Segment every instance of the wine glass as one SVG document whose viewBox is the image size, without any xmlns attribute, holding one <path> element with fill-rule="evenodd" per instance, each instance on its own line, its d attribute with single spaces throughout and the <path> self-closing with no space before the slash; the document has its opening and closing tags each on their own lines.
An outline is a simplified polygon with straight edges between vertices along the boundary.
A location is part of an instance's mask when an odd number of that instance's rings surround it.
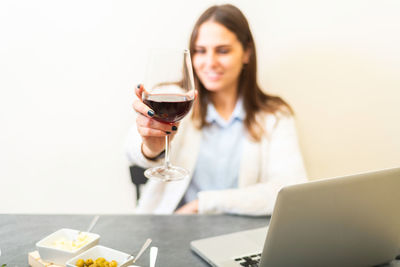
<svg viewBox="0 0 400 267">
<path fill-rule="evenodd" d="M 193 73 L 189 49 L 184 49 L 180 50 L 176 49 L 162 48 L 164 49 L 154 49 L 150 51 L 146 71 L 146 77 L 144 85 L 144 90 L 142 94 L 142 101 L 154 111 L 154 119 L 161 122 L 171 124 L 181 120 L 190 110 L 195 97 Z M 145 177 L 152 179 L 157 179 L 166 182 L 180 180 L 189 176 L 189 171 L 185 169 L 171 164 L 169 159 L 170 153 L 170 136 L 166 134 L 165 141 L 165 154 L 164 165 L 147 169 L 144 173 Z"/>
</svg>

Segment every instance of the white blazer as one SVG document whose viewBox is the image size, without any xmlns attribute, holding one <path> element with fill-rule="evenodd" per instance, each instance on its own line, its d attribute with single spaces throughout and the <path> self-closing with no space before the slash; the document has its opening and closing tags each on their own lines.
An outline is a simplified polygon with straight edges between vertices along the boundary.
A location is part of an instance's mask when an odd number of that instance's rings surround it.
<svg viewBox="0 0 400 267">
<path fill-rule="evenodd" d="M 249 136 L 245 136 L 243 151 L 239 173 L 238 189 L 203 191 L 198 193 L 199 205 L 199 213 L 207 214 L 216 213 L 226 213 L 252 215 L 264 215 L 272 213 L 277 194 L 282 186 L 306 181 L 306 174 L 298 143 L 294 121 L 293 117 L 281 116 L 277 119 L 274 115 L 264 114 L 257 117 L 262 120 L 268 136 L 264 136 L 260 142 L 252 141 Z M 174 165 L 188 169 L 191 174 L 189 179 L 166 183 L 154 180 L 149 180 L 144 187 L 136 209 L 137 213 L 172 214 L 188 188 L 195 166 L 201 140 L 201 131 L 196 128 L 188 115 L 181 123 L 174 139 L 171 143 L 170 161 Z M 136 125 L 133 125 L 127 138 L 127 156 L 131 163 L 144 167 L 156 166 L 162 164 L 163 159 L 156 161 L 147 160 L 141 153 L 141 137 L 137 131 Z"/>
</svg>

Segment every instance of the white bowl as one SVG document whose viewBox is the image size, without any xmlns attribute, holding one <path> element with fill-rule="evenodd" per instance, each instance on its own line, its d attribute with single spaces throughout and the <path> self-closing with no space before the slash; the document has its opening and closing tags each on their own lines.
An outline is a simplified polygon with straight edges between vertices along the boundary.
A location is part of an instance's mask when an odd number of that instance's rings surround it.
<svg viewBox="0 0 400 267">
<path fill-rule="evenodd" d="M 80 247 L 68 249 L 66 248 L 60 248 L 56 246 L 56 242 L 62 240 L 68 241 L 72 241 L 76 237 L 79 232 L 78 230 L 68 229 L 63 228 L 49 235 L 36 243 L 36 246 L 42 260 L 53 263 L 61 265 L 65 265 L 68 260 L 78 255 L 99 243 L 100 236 L 97 234 L 84 232 L 83 234 L 88 236 L 87 237 L 88 242 Z"/>
<path fill-rule="evenodd" d="M 113 260 L 117 261 L 118 267 L 131 266 L 133 258 L 131 256 L 127 262 L 127 259 L 130 255 L 126 253 L 113 249 L 99 245 L 93 247 L 71 259 L 66 262 L 66 266 L 69 267 L 76 267 L 76 263 L 78 259 L 82 259 L 85 261 L 88 259 L 92 259 L 94 262 L 97 258 L 101 257 L 105 258 L 106 261 L 110 262 Z"/>
</svg>

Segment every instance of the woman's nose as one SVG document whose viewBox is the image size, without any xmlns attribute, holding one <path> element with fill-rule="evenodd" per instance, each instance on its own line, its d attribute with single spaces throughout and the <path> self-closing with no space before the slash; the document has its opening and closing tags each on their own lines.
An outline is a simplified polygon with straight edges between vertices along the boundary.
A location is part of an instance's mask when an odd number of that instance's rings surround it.
<svg viewBox="0 0 400 267">
<path fill-rule="evenodd" d="M 217 62 L 217 57 L 215 53 L 211 52 L 209 53 L 207 53 L 206 58 L 206 62 L 207 66 L 214 66 L 216 65 L 218 61 Z"/>
</svg>

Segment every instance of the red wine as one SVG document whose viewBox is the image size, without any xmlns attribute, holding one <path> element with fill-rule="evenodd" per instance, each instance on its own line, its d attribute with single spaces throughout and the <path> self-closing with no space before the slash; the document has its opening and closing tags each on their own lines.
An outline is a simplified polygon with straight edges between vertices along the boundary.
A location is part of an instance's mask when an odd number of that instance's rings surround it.
<svg viewBox="0 0 400 267">
<path fill-rule="evenodd" d="M 193 103 L 193 99 L 188 99 L 186 96 L 177 94 L 154 94 L 152 95 L 148 95 L 144 98 L 143 102 L 151 108 L 155 113 L 154 119 L 163 122 L 171 123 L 176 122 L 182 119 L 189 111 Z"/>
</svg>

